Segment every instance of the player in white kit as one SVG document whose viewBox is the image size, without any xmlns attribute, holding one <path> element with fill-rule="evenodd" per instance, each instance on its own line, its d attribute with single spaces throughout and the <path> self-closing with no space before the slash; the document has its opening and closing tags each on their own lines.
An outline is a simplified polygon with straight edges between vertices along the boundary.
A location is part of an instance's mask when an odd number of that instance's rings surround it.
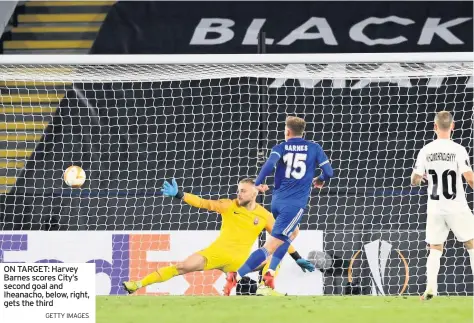
<svg viewBox="0 0 474 323">
<path fill-rule="evenodd" d="M 474 185 L 474 174 L 470 165 L 470 159 L 465 148 L 451 140 L 451 131 L 455 128 L 451 113 L 443 111 L 436 114 L 434 129 L 437 139 L 426 145 L 420 150 L 411 178 L 412 185 L 419 185 L 428 180 L 428 199 L 427 212 L 426 241 L 429 245 L 430 252 L 427 261 L 427 284 L 425 292 L 421 297 L 422 300 L 428 300 L 437 295 L 437 281 L 443 249 L 443 245 L 451 229 L 459 242 L 463 242 L 469 254 L 472 271 L 474 275 L 474 216 L 467 203 L 462 178 L 466 179 L 472 189 Z"/>
</svg>

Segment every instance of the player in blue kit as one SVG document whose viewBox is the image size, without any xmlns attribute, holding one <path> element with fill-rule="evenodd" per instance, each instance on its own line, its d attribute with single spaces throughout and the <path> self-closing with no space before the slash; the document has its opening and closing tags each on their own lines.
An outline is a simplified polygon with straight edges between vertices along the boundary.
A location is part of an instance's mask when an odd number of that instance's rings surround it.
<svg viewBox="0 0 474 323">
<path fill-rule="evenodd" d="M 255 269 L 258 265 L 272 255 L 269 268 L 263 278 L 266 286 L 274 288 L 274 273 L 279 264 L 287 251 L 290 244 L 298 234 L 298 228 L 309 199 L 312 183 L 315 188 L 322 188 L 325 182 L 333 176 L 333 170 L 325 153 L 319 144 L 305 140 L 303 136 L 306 124 L 303 119 L 291 116 L 286 118 L 285 131 L 285 142 L 277 145 L 273 148 L 269 157 L 258 175 L 255 185 L 260 192 L 268 191 L 268 186 L 263 184 L 266 177 L 271 174 L 276 165 L 275 178 L 275 186 L 272 198 L 271 210 L 276 220 L 270 238 L 263 247 L 253 252 L 238 271 L 227 275 L 227 281 L 224 291 L 227 295 L 241 278 Z M 317 166 L 322 169 L 322 174 L 313 180 Z"/>
</svg>

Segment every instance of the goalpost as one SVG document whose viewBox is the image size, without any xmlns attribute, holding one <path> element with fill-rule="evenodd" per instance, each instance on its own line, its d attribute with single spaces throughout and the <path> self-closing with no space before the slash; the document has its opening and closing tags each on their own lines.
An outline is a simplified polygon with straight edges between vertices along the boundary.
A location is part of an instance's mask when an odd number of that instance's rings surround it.
<svg viewBox="0 0 474 323">
<path fill-rule="evenodd" d="M 455 120 L 454 140 L 464 146 L 473 157 L 473 53 L 394 53 L 385 54 L 142 55 L 0 55 L 0 112 L 5 119 L 0 131 L 0 231 L 0 241 L 13 248 L 0 253 L 0 261 L 35 261 L 47 257 L 30 253 L 27 260 L 21 256 L 33 243 L 56 248 L 86 250 L 91 254 L 74 260 L 103 259 L 97 272 L 108 275 L 111 294 L 121 294 L 119 286 L 122 281 L 143 276 L 160 265 L 179 260 L 205 246 L 215 238 L 221 220 L 215 213 L 197 210 L 162 196 L 160 191 L 163 181 L 174 177 L 183 189 L 206 198 L 234 198 L 238 180 L 247 176 L 255 177 L 273 145 L 283 140 L 284 121 L 287 115 L 301 116 L 307 121 L 306 138 L 320 143 L 328 155 L 336 175 L 320 192 L 314 190 L 301 226 L 302 234 L 294 243 L 304 258 L 323 250 L 327 259 L 340 258 L 344 263 L 342 273 L 331 272 L 330 263 L 315 260 L 326 271 L 304 274 L 286 258 L 276 288 L 303 294 L 343 294 L 349 282 L 362 294 L 415 295 L 423 293 L 425 280 L 426 245 L 423 241 L 426 221 L 426 188 L 410 187 L 409 178 L 418 150 L 434 138 L 433 121 L 436 111 L 451 110 Z M 451 295 L 472 295 L 472 276 L 464 247 L 450 235 L 442 262 L 439 293 Z M 154 288 L 146 292 L 197 295 L 219 294 L 223 279 L 219 272 L 210 275 L 194 274 Z M 63 171 L 71 165 L 80 165 L 87 173 L 87 182 L 81 189 L 69 189 L 62 180 Z M 268 194 L 258 198 L 268 209 L 270 198 Z M 29 239 L 28 247 L 17 245 L 18 239 Z M 94 249 L 103 250 L 106 255 L 92 256 Z M 472 191 L 468 190 L 468 201 L 473 208 Z M 43 232 L 38 239 L 38 230 L 67 232 Z"/>
</svg>

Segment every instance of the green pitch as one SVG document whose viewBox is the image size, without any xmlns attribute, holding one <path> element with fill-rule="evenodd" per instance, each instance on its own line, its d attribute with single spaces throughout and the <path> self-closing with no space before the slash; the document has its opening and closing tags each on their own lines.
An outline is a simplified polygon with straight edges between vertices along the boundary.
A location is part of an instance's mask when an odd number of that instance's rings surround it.
<svg viewBox="0 0 474 323">
<path fill-rule="evenodd" d="M 413 323 L 473 323 L 473 297 L 439 297 L 427 302 L 421 302 L 418 297 L 393 297 L 359 296 L 348 297 L 332 296 L 308 297 L 245 297 L 241 296 L 227 297 L 201 297 L 145 296 L 130 296 L 126 297 L 97 297 L 97 323 L 256 323 Z"/>
</svg>

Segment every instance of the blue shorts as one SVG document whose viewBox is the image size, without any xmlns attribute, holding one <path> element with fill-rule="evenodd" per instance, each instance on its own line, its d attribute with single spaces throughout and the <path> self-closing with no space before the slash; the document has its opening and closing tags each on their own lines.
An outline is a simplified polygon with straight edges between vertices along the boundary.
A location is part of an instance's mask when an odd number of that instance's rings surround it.
<svg viewBox="0 0 474 323">
<path fill-rule="evenodd" d="M 283 241 L 290 242 L 291 244 L 290 236 L 296 228 L 298 228 L 301 220 L 303 216 L 305 209 L 299 206 L 285 205 L 279 204 L 281 205 L 272 205 L 272 212 L 276 220 L 271 234 L 274 237 Z"/>
</svg>

